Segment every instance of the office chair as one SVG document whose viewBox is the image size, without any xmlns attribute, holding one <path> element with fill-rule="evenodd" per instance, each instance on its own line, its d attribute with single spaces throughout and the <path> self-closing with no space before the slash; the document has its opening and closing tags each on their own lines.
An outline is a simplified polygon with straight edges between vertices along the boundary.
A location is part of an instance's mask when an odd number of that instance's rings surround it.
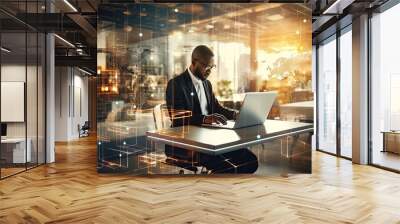
<svg viewBox="0 0 400 224">
<path fill-rule="evenodd" d="M 199 172 L 199 168 L 200 166 L 197 161 L 193 161 L 193 158 L 183 158 L 182 156 L 176 155 L 172 154 L 174 155 L 167 156 L 166 160 L 165 161 L 166 164 L 181 168 L 181 170 L 179 170 L 179 174 L 184 174 L 184 170 L 188 170 L 196 174 Z M 169 116 L 167 106 L 164 104 L 157 104 L 153 109 L 153 115 L 155 127 L 156 130 L 160 130 L 164 128 L 167 128 L 171 126 L 171 122 Z M 201 174 L 208 173 L 208 171 L 206 171 L 205 167 L 201 167 L 200 172 Z"/>
<path fill-rule="evenodd" d="M 78 126 L 79 138 L 81 137 L 85 137 L 89 136 L 89 132 L 90 128 L 89 121 L 85 121 L 85 122 L 81 127 L 78 123 Z"/>
</svg>

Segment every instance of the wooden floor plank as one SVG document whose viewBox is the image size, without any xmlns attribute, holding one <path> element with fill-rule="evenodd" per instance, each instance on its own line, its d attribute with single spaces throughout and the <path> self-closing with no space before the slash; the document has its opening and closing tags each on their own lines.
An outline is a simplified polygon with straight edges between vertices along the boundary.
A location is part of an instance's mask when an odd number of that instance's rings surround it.
<svg viewBox="0 0 400 224">
<path fill-rule="evenodd" d="M 0 181 L 0 223 L 211 223 L 400 223 L 400 175 L 368 166 L 355 165 L 348 161 L 318 152 L 313 152 L 313 174 L 309 175 L 301 174 L 288 177 L 255 177 L 250 175 L 219 177 L 137 177 L 119 174 L 113 175 L 96 173 L 96 141 L 94 137 L 88 137 L 75 142 L 56 144 L 56 163 L 40 167 Z"/>
</svg>

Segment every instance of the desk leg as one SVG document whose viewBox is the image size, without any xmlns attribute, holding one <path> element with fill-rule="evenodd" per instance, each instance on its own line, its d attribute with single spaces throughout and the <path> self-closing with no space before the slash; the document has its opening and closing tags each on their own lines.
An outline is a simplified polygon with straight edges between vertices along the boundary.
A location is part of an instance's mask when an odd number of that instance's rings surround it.
<svg viewBox="0 0 400 224">
<path fill-rule="evenodd" d="M 289 176 L 288 172 L 289 166 L 289 136 L 286 136 L 281 138 L 281 155 L 280 162 L 281 176 L 283 177 L 287 177 Z"/>
<path fill-rule="evenodd" d="M 146 156 L 142 157 L 144 160 L 144 164 L 146 164 L 147 175 L 152 173 L 152 167 L 153 169 L 156 165 L 156 144 L 153 140 L 149 139 L 147 139 L 147 145 L 145 155 Z"/>
<path fill-rule="evenodd" d="M 280 163 L 281 169 L 281 176 L 288 177 L 288 172 L 303 173 L 311 173 L 312 166 L 312 162 L 311 143 L 312 133 L 304 133 L 296 135 L 290 136 L 286 136 L 281 138 L 281 159 Z"/>
</svg>

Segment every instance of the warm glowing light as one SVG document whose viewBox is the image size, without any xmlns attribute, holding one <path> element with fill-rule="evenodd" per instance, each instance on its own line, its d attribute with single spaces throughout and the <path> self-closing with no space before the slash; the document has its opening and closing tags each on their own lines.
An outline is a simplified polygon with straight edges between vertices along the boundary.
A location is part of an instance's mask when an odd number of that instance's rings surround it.
<svg viewBox="0 0 400 224">
<path fill-rule="evenodd" d="M 298 30 L 296 30 L 296 34 L 299 35 L 300 33 L 300 31 Z"/>
<path fill-rule="evenodd" d="M 178 7 L 177 9 L 176 7 L 174 10 L 175 13 L 178 13 L 179 11 Z"/>
<path fill-rule="evenodd" d="M 305 19 L 304 18 L 303 23 L 306 23 L 307 21 L 307 19 Z"/>
<path fill-rule="evenodd" d="M 131 12 L 129 10 L 125 10 L 124 12 L 123 10 L 123 14 L 127 16 L 131 15 Z"/>
<path fill-rule="evenodd" d="M 183 38 L 183 33 L 179 31 L 177 31 L 173 33 L 174 38 L 176 38 L 180 40 Z"/>
<path fill-rule="evenodd" d="M 143 33 L 141 31 L 139 34 L 139 37 L 143 37 Z"/>
<path fill-rule="evenodd" d="M 124 27 L 124 31 L 127 32 L 131 32 L 133 30 L 132 26 L 127 25 Z"/>
</svg>

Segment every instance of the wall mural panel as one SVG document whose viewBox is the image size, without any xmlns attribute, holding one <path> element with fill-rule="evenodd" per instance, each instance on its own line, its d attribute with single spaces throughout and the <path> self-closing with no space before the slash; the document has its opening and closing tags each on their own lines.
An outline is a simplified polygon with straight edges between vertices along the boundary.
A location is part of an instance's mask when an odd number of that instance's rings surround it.
<svg viewBox="0 0 400 224">
<path fill-rule="evenodd" d="M 98 171 L 104 173 L 121 172 L 139 175 L 156 174 L 194 174 L 251 173 L 257 175 L 279 175 L 291 173 L 311 173 L 311 137 L 313 130 L 313 98 L 311 74 L 311 11 L 305 4 L 249 3 L 173 3 L 161 4 L 103 4 L 98 9 L 98 82 L 97 86 L 98 158 Z M 236 119 L 236 129 L 202 126 Z"/>
</svg>

